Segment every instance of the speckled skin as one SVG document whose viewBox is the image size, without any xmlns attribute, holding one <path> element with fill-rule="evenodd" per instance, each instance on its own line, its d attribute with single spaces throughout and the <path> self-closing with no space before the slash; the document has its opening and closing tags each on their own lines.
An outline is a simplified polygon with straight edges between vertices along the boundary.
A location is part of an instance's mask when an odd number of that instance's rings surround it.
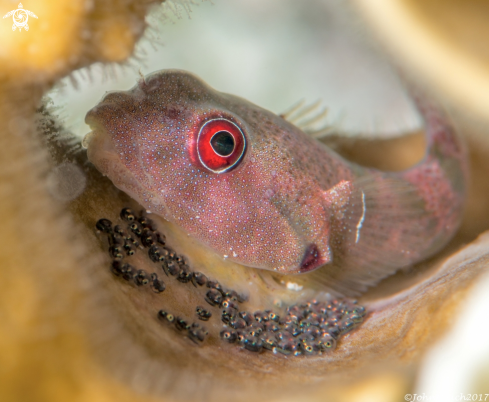
<svg viewBox="0 0 489 402">
<path fill-rule="evenodd" d="M 424 161 L 407 171 L 393 174 L 364 168 L 347 161 L 282 118 L 241 98 L 215 91 L 187 72 L 171 71 L 154 72 L 129 91 L 110 93 L 87 114 L 86 121 L 93 130 L 87 138 L 89 159 L 120 188 L 149 210 L 175 223 L 223 257 L 245 265 L 286 274 L 307 272 L 330 288 L 342 293 L 356 293 L 386 276 L 435 252 L 452 237 L 459 224 L 465 198 L 467 165 L 464 149 L 451 129 L 436 110 L 419 102 L 420 110 L 425 117 L 429 148 Z M 201 127 L 207 120 L 224 117 L 236 124 L 244 133 L 247 143 L 244 156 L 235 168 L 223 173 L 213 173 L 202 165 L 196 153 L 196 140 Z"/>
</svg>

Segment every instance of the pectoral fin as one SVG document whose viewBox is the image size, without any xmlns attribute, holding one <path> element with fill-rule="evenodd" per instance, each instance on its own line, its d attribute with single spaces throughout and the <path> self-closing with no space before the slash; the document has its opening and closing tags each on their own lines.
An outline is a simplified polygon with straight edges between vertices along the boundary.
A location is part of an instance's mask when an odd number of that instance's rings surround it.
<svg viewBox="0 0 489 402">
<path fill-rule="evenodd" d="M 415 187 L 406 181 L 392 176 L 375 175 L 351 181 L 344 181 L 324 193 L 325 203 L 331 214 L 331 222 L 330 245 L 332 253 L 332 262 L 307 275 L 314 278 L 316 282 L 332 293 L 348 295 L 357 295 L 386 277 L 391 275 L 401 268 L 409 265 L 435 250 L 436 244 L 432 248 L 427 245 L 432 219 L 424 208 L 424 204 Z"/>
</svg>

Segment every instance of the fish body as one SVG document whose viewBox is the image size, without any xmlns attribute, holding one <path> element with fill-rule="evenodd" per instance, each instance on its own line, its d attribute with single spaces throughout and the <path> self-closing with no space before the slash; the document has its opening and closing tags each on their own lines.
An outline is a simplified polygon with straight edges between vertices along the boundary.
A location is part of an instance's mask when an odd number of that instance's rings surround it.
<svg viewBox="0 0 489 402">
<path fill-rule="evenodd" d="M 428 147 L 424 160 L 405 172 L 385 172 L 360 166 L 345 159 L 283 118 L 238 97 L 216 91 L 191 74 L 167 69 L 147 76 L 129 91 L 108 93 L 98 105 L 88 112 L 86 120 L 93 130 L 86 139 L 89 160 L 117 186 L 149 210 L 178 225 L 190 235 L 227 259 L 252 267 L 274 271 L 280 274 L 312 274 L 328 288 L 344 294 L 358 293 L 401 268 L 415 263 L 433 254 L 450 240 L 459 226 L 465 200 L 467 177 L 467 160 L 465 148 L 441 112 L 422 100 L 416 102 L 425 121 Z"/>
</svg>

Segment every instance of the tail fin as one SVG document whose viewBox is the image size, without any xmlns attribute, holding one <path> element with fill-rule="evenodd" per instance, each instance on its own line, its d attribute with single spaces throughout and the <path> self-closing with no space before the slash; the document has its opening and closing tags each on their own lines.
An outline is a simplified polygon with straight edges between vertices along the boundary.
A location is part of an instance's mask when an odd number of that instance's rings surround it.
<svg viewBox="0 0 489 402">
<path fill-rule="evenodd" d="M 354 190 L 351 196 L 350 210 L 339 222 L 332 222 L 334 236 L 331 241 L 333 253 L 333 262 L 310 274 L 308 280 L 312 280 L 334 293 L 357 295 L 399 269 L 414 264 L 436 253 L 452 238 L 460 224 L 465 200 L 468 175 L 468 161 L 465 147 L 441 111 L 423 99 L 415 98 L 418 108 L 424 119 L 428 146 L 425 157 L 420 163 L 405 171 L 396 173 L 387 173 L 368 168 L 365 174 L 353 181 Z"/>
<path fill-rule="evenodd" d="M 466 147 L 460 136 L 456 133 L 444 112 L 424 98 L 415 95 L 416 106 L 424 118 L 427 142 L 427 150 L 425 158 L 417 165 L 401 174 L 403 179 L 415 186 L 418 194 L 424 202 L 424 209 L 437 221 L 436 230 L 432 235 L 445 245 L 452 238 L 460 223 L 465 202 L 469 177 L 468 157 Z"/>
</svg>

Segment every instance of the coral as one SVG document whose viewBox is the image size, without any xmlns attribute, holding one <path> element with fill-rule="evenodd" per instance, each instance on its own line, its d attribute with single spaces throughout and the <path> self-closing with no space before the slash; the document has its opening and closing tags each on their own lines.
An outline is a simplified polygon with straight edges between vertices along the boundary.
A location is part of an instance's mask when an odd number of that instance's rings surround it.
<svg viewBox="0 0 489 402">
<path fill-rule="evenodd" d="M 162 354 L 151 347 L 155 333 L 142 331 L 148 323 L 138 315 L 138 298 L 129 300 L 115 283 L 93 228 L 98 219 L 111 214 L 131 202 L 86 162 L 83 153 L 69 137 L 59 135 L 63 130 L 44 108 L 40 133 L 36 114 L 43 94 L 54 82 L 77 68 L 97 62 L 123 62 L 132 54 L 134 45 L 144 32 L 146 13 L 154 3 L 147 1 L 80 1 L 60 2 L 45 0 L 27 6 L 40 18 L 33 20 L 29 32 L 12 32 L 9 23 L 0 25 L 2 44 L 0 52 L 0 262 L 0 357 L 0 399 L 8 401 L 134 401 L 169 400 L 175 397 L 212 397 L 217 400 L 277 397 L 286 390 L 296 395 L 320 398 L 326 395 L 335 400 L 352 400 L 373 383 L 366 380 L 366 373 L 380 373 L 373 385 L 396 384 L 395 394 L 406 387 L 419 358 L 430 344 L 444 332 L 457 313 L 459 304 L 475 279 L 487 268 L 489 238 L 484 234 L 474 241 L 475 236 L 487 228 L 487 196 L 483 195 L 486 184 L 488 148 L 483 146 L 478 125 L 460 112 L 460 124 L 472 133 L 473 180 L 469 211 L 459 237 L 444 253 L 427 262 L 423 275 L 401 275 L 369 293 L 362 301 L 371 313 L 361 328 L 346 335 L 334 353 L 298 359 L 279 359 L 270 353 L 260 355 L 238 350 L 224 354 L 213 344 L 195 351 L 168 330 L 161 341 L 169 344 Z M 76 161 L 86 178 L 86 187 L 81 196 L 66 204 L 66 197 L 53 197 L 53 186 L 48 184 L 55 165 Z M 457 91 L 452 91 L 451 105 L 459 110 L 475 109 L 474 103 L 457 102 Z M 12 8 L 12 2 L 0 1 L 0 7 L 6 12 Z M 175 243 L 187 245 L 184 234 L 176 234 Z M 260 382 L 262 388 L 251 389 L 250 382 Z M 195 258 L 205 258 L 195 246 Z M 466 240 L 473 243 L 460 250 Z M 185 11 L 190 3 L 184 2 L 181 9 Z M 168 287 L 161 296 L 171 293 Z M 477 110 L 486 110 L 478 103 Z"/>
</svg>

